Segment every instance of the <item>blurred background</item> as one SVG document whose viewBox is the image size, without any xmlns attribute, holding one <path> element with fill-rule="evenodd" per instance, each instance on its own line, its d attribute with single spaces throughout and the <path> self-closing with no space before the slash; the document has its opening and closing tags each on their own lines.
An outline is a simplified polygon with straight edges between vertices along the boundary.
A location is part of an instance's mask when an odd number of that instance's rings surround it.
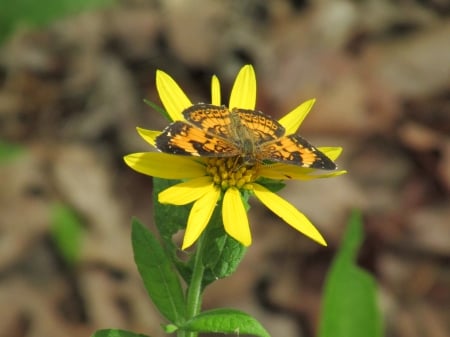
<svg viewBox="0 0 450 337">
<path fill-rule="evenodd" d="M 358 207 L 363 213 L 366 237 L 359 263 L 377 278 L 387 337 L 444 337 L 450 334 L 450 11 L 449 0 L 334 0 L 224 1 L 216 0 L 28 1 L 0 2 L 0 337 L 84 337 L 101 328 L 122 328 L 160 337 L 162 320 L 147 297 L 133 261 L 130 240 L 130 218 L 135 215 L 152 228 L 152 180 L 124 166 L 123 155 L 151 149 L 137 134 L 134 128 L 162 129 L 168 122 L 142 101 L 146 98 L 160 105 L 155 86 L 155 71 L 161 69 L 172 75 L 194 103 L 210 101 L 210 79 L 214 73 L 221 79 L 223 100 L 226 104 L 233 81 L 242 64 L 254 64 L 258 82 L 257 109 L 278 118 L 309 98 L 318 99 L 299 132 L 317 146 L 341 146 L 345 149 L 337 165 L 350 173 L 341 177 L 309 182 L 292 182 L 280 193 L 309 217 L 328 241 L 329 247 L 318 246 L 290 228 L 256 202 L 250 212 L 254 242 L 236 274 L 206 289 L 204 308 L 226 306 L 244 310 L 258 318 L 273 336 L 314 337 L 319 319 L 322 286 L 351 210 Z"/>
</svg>

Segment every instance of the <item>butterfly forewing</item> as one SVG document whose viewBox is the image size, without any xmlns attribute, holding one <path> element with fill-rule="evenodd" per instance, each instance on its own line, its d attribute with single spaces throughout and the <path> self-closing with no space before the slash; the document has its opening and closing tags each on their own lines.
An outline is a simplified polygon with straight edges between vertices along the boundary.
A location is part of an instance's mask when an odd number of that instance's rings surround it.
<svg viewBox="0 0 450 337">
<path fill-rule="evenodd" d="M 232 141 L 232 137 L 230 125 L 230 112 L 225 106 L 216 106 L 208 104 L 196 104 L 183 111 L 183 115 L 187 122 L 203 130 L 207 133 Z"/>
<path fill-rule="evenodd" d="M 270 117 L 259 111 L 252 110 L 238 109 L 233 109 L 232 113 L 237 114 L 242 125 L 246 127 L 251 133 L 253 138 L 257 144 L 272 141 L 278 139 L 285 135 L 285 131 L 284 127 L 275 120 Z"/>
<path fill-rule="evenodd" d="M 176 121 L 168 126 L 156 139 L 156 146 L 160 151 L 173 154 L 198 156 L 211 157 L 229 157 L 239 155 L 240 151 L 235 145 L 223 139 L 207 133 L 203 130 L 182 121 Z"/>
</svg>

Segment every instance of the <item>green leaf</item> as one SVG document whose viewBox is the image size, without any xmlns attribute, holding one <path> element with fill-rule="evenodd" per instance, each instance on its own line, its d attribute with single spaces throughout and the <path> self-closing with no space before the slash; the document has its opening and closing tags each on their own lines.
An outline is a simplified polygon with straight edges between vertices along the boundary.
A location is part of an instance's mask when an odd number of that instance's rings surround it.
<svg viewBox="0 0 450 337">
<path fill-rule="evenodd" d="M 178 323 L 185 317 L 185 306 L 184 297 L 180 281 L 175 270 L 160 244 L 153 234 L 140 223 L 137 219 L 133 219 L 132 226 L 132 241 L 135 261 L 148 293 L 155 305 L 163 316 L 171 322 Z"/>
<path fill-rule="evenodd" d="M 241 311 L 230 309 L 214 309 L 216 310 L 205 311 L 188 321 L 180 327 L 185 330 L 202 333 L 226 333 L 238 335 L 247 334 L 262 337 L 270 337 L 269 333 L 264 328 L 255 318 Z"/>
<path fill-rule="evenodd" d="M 190 267 L 183 261 L 178 258 L 179 247 L 174 242 L 172 238 L 177 232 L 186 228 L 187 221 L 192 205 L 180 206 L 165 204 L 160 204 L 158 201 L 158 194 L 162 191 L 172 186 L 181 182 L 180 180 L 169 180 L 157 178 L 153 178 L 153 189 L 154 213 L 156 226 L 163 242 L 164 248 L 168 254 L 185 281 L 189 280 L 191 272 Z"/>
<path fill-rule="evenodd" d="M 181 206 L 166 204 L 160 204 L 158 201 L 158 194 L 162 191 L 181 182 L 180 180 L 169 180 L 157 178 L 153 178 L 153 196 L 155 211 L 155 222 L 159 232 L 165 244 L 169 244 L 174 245 L 171 237 L 179 231 L 186 228 L 187 221 L 191 207 L 191 205 Z"/>
<path fill-rule="evenodd" d="M 146 104 L 159 113 L 168 120 L 171 121 L 171 117 L 170 116 L 165 109 L 164 109 L 160 106 L 153 102 L 147 99 L 143 99 L 144 103 Z"/>
<path fill-rule="evenodd" d="M 234 273 L 246 252 L 247 248 L 231 237 L 225 232 L 222 219 L 221 207 L 217 207 L 205 231 L 204 247 L 202 259 L 205 270 L 203 283 L 203 287 L 205 287 L 209 284 L 218 279 L 224 278 Z"/>
<path fill-rule="evenodd" d="M 104 330 L 99 330 L 94 333 L 91 337 L 149 337 L 146 335 L 140 334 L 124 330 L 116 329 L 102 329 Z"/>
<path fill-rule="evenodd" d="M 268 178 L 261 177 L 259 178 L 258 178 L 257 182 L 262 185 L 268 189 L 272 192 L 275 193 L 283 189 L 286 185 L 283 181 L 279 180 L 270 179 Z"/>
<path fill-rule="evenodd" d="M 363 240 L 363 232 L 360 212 L 354 212 L 351 217 L 340 250 L 333 263 L 325 284 L 325 290 L 321 321 L 319 332 L 319 337 L 382 337 L 382 322 L 380 313 L 377 302 L 377 290 L 375 281 L 371 275 L 357 266 L 356 261 L 358 251 Z"/>
<path fill-rule="evenodd" d="M 84 228 L 82 222 L 74 211 L 67 206 L 60 204 L 53 204 L 51 211 L 51 234 L 57 248 L 68 263 L 73 264 L 78 260 L 81 250 L 81 245 L 84 234 Z"/>
</svg>

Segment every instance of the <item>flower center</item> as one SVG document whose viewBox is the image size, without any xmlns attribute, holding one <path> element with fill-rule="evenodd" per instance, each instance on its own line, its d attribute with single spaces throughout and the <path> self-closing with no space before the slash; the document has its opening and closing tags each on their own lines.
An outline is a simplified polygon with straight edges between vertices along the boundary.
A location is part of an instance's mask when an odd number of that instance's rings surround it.
<svg viewBox="0 0 450 337">
<path fill-rule="evenodd" d="M 241 158 L 239 157 L 233 157 L 229 158 L 206 158 L 206 172 L 212 177 L 215 184 L 225 190 L 226 189 L 233 186 L 239 189 L 246 189 L 250 190 L 254 188 L 252 184 L 256 179 L 257 175 L 256 165 L 248 166 L 244 165 L 238 166 Z"/>
</svg>

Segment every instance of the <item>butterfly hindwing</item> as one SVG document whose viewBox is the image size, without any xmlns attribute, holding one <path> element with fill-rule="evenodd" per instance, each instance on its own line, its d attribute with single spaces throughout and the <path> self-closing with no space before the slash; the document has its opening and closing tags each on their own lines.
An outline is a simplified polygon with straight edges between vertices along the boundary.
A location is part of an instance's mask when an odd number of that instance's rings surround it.
<svg viewBox="0 0 450 337">
<path fill-rule="evenodd" d="M 278 162 L 282 162 L 287 164 L 291 164 L 307 168 L 314 168 L 332 170 L 336 169 L 336 164 L 324 154 L 299 135 L 289 135 L 268 143 L 263 144 L 259 150 L 259 157 L 263 160 L 268 160 Z"/>
</svg>

